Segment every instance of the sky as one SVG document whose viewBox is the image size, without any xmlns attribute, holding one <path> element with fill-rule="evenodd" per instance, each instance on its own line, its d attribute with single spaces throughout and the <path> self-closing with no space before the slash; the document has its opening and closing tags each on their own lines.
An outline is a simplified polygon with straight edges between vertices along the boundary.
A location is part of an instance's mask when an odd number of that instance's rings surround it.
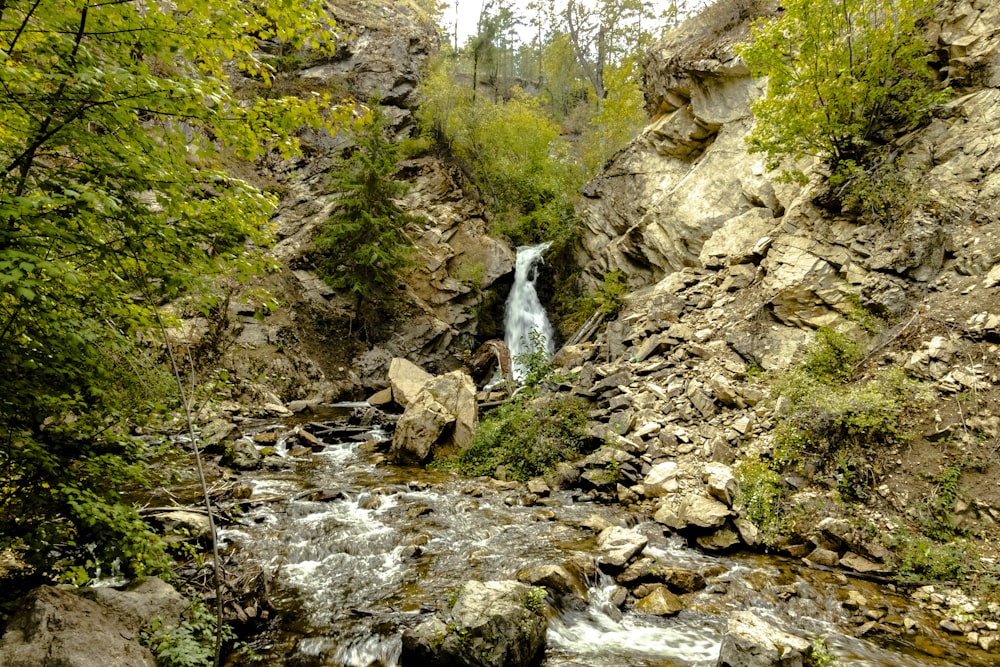
<svg viewBox="0 0 1000 667">
<path fill-rule="evenodd" d="M 457 21 L 458 31 L 458 45 L 463 46 L 470 35 L 475 34 L 476 26 L 482 6 L 483 0 L 449 0 L 446 4 L 446 8 L 442 14 L 442 23 L 448 30 L 449 38 L 452 38 L 454 27 Z M 652 0 L 651 5 L 654 13 L 658 14 L 667 9 L 671 4 L 670 0 Z M 513 4 L 518 12 L 524 15 L 528 14 L 526 8 L 531 0 L 513 0 Z M 703 0 L 678 0 L 677 4 L 682 7 L 704 4 Z M 530 28 L 524 27 L 521 38 L 528 42 L 531 38 Z M 565 0 L 557 0 L 557 4 L 564 4 Z"/>
</svg>

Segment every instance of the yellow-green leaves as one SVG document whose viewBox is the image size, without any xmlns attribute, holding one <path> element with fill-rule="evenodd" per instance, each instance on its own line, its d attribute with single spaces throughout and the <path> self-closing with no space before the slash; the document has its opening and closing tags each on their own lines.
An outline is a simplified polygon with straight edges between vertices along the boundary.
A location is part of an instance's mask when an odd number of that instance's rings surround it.
<svg viewBox="0 0 1000 667">
<path fill-rule="evenodd" d="M 25 446 L 0 450 L 0 489 L 14 489 L 0 494 L 0 548 L 27 548 L 42 573 L 53 570 L 53 544 L 62 544 L 60 557 L 98 566 L 115 555 L 115 540 L 127 545 L 146 538 L 137 531 L 141 523 L 116 503 L 116 486 L 133 477 L 131 469 L 142 453 L 126 435 L 130 422 L 149 410 L 140 400 L 121 402 L 121 395 L 142 396 L 126 387 L 144 386 L 133 336 L 153 324 L 149 308 L 190 291 L 222 272 L 249 271 L 262 264 L 252 251 L 269 243 L 275 199 L 226 172 L 237 156 L 250 160 L 272 150 L 288 158 L 300 149 L 295 135 L 303 126 L 335 132 L 347 119 L 351 109 L 319 96 L 245 101 L 234 92 L 235 78 L 269 82 L 272 68 L 256 56 L 262 39 L 280 40 L 283 49 L 333 49 L 340 37 L 321 0 L 171 0 L 1 0 L 0 5 L 0 369 L 0 442 L 16 436 Z M 70 545 L 100 544 L 97 554 L 83 554 Z M 86 513 L 77 501 L 86 488 Z M 73 428 L 60 426 L 71 412 Z M 66 488 L 60 495 L 46 489 Z"/>
<path fill-rule="evenodd" d="M 929 14 L 932 3 L 928 0 L 786 0 L 780 17 L 759 20 L 753 25 L 751 40 L 737 50 L 755 76 L 768 77 L 767 94 L 752 105 L 757 122 L 748 140 L 751 150 L 765 152 L 769 168 L 777 168 L 787 156 L 794 160 L 811 155 L 829 161 L 834 171 L 844 162 L 862 163 L 873 147 L 886 142 L 894 131 L 905 130 L 927 114 L 928 109 L 943 97 L 933 90 L 933 76 L 927 64 L 928 50 L 917 29 L 917 23 Z M 790 170 L 791 176 L 802 176 Z"/>
</svg>

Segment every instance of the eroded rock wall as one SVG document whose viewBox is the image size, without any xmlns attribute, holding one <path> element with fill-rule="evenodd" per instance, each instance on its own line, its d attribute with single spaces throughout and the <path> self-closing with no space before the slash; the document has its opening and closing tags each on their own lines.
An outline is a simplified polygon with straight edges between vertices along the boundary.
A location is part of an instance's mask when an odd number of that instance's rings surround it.
<svg viewBox="0 0 1000 667">
<path fill-rule="evenodd" d="M 399 202 L 404 211 L 421 219 L 404 230 L 417 248 L 412 272 L 397 288 L 407 304 L 396 321 L 364 324 L 357 320 L 353 296 L 330 289 L 320 280 L 310 257 L 312 241 L 337 204 L 330 181 L 339 159 L 353 144 L 348 131 L 331 137 L 305 130 L 301 137 L 305 155 L 288 161 L 271 156 L 255 165 L 257 181 L 263 180 L 283 196 L 273 219 L 278 241 L 271 254 L 281 269 L 243 285 L 217 284 L 223 302 L 210 317 L 190 317 L 174 330 L 174 341 L 192 349 L 202 367 L 229 370 L 220 392 L 245 405 L 261 407 L 297 401 L 324 401 L 356 397 L 384 385 L 389 362 L 394 357 L 410 358 L 439 373 L 460 366 L 462 351 L 478 347 L 477 336 L 495 336 L 477 315 L 485 291 L 498 284 L 498 293 L 504 293 L 503 280 L 513 271 L 513 250 L 488 236 L 484 209 L 463 191 L 463 176 L 458 169 L 431 155 L 402 161 L 398 177 L 411 186 Z M 415 2 L 365 3 L 348 0 L 331 0 L 327 5 L 347 39 L 334 55 L 321 57 L 307 51 L 296 55 L 304 68 L 282 76 L 278 90 L 300 94 L 318 89 L 362 101 L 378 99 L 398 141 L 410 136 L 416 126 L 412 114 L 418 103 L 418 86 L 429 58 L 440 47 L 437 29 Z M 261 44 L 271 57 L 281 52 L 278 44 Z M 262 307 L 264 289 L 275 301 Z"/>
</svg>

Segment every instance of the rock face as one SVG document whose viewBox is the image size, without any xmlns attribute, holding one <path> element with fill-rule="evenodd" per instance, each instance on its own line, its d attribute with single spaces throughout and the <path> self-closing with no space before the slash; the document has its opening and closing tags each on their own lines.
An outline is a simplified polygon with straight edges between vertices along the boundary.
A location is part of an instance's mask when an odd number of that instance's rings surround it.
<svg viewBox="0 0 1000 667">
<path fill-rule="evenodd" d="M 6 667 L 36 667 L 43 665 L 66 667 L 104 667 L 111 665 L 126 667 L 155 667 L 156 663 L 150 651 L 136 642 L 140 628 L 157 616 L 168 624 L 177 624 L 188 602 L 170 586 L 158 579 L 139 580 L 129 591 L 100 588 L 73 591 L 44 586 L 33 590 L 10 619 L 0 647 L 0 663 Z"/>
<path fill-rule="evenodd" d="M 698 32 L 710 29 L 690 21 L 687 26 L 650 51 L 644 63 L 644 88 L 651 121 L 640 137 L 615 158 L 612 164 L 585 188 L 585 198 L 577 209 L 585 227 L 581 258 L 591 279 L 597 282 L 605 271 L 621 269 L 629 276 L 631 285 L 641 285 L 687 266 L 696 265 L 703 245 L 727 220 L 750 214 L 761 221 L 756 227 L 770 229 L 769 221 L 782 212 L 759 159 L 749 158 L 743 140 L 752 123 L 747 103 L 762 91 L 762 86 L 749 77 L 748 71 L 730 50 L 746 24 L 738 24 L 730 41 L 699 38 Z"/>
<path fill-rule="evenodd" d="M 463 371 L 454 371 L 444 375 L 427 379 L 407 402 L 407 407 L 397 423 L 391 451 L 395 460 L 400 463 L 421 464 L 430 461 L 436 447 L 446 452 L 455 452 L 471 444 L 478 421 L 478 410 L 476 400 L 476 388 L 471 378 Z"/>
<path fill-rule="evenodd" d="M 544 648 L 547 619 L 542 612 L 544 589 L 534 589 L 522 583 L 511 581 L 482 582 L 470 581 L 463 585 L 454 605 L 445 618 L 435 615 L 414 628 L 406 631 L 403 636 L 403 661 L 408 664 L 418 664 L 467 667 L 527 667 L 536 663 Z"/>
<path fill-rule="evenodd" d="M 265 407 L 304 399 L 318 403 L 357 397 L 366 391 L 384 387 L 388 364 L 393 357 L 415 358 L 438 374 L 459 368 L 463 352 L 487 338 L 503 337 L 492 318 L 478 314 L 500 311 L 514 266 L 514 253 L 507 243 L 488 237 L 486 214 L 480 203 L 464 195 L 465 178 L 459 168 L 427 155 L 402 161 L 396 177 L 411 187 L 398 204 L 418 220 L 404 230 L 415 246 L 412 273 L 388 289 L 397 290 L 405 303 L 397 322 L 359 324 L 353 295 L 328 288 L 313 270 L 312 241 L 338 203 L 329 183 L 340 158 L 353 144 L 349 130 L 331 137 L 306 130 L 299 136 L 308 158 L 286 161 L 268 160 L 259 180 L 278 187 L 284 194 L 273 219 L 278 240 L 271 254 L 284 270 L 258 278 L 245 287 L 218 285 L 223 298 L 211 318 L 197 317 L 182 320 L 169 334 L 174 345 L 212 356 L 212 365 L 230 371 L 225 389 L 241 404 L 266 413 Z M 334 0 L 325 4 L 342 32 L 350 37 L 332 56 L 306 51 L 293 55 L 302 61 L 302 70 L 279 75 L 276 89 L 297 94 L 321 91 L 363 102 L 378 97 L 397 140 L 413 134 L 418 86 L 429 58 L 439 49 L 439 35 L 433 18 L 413 0 L 371 3 Z M 265 289 L 282 305 L 276 311 L 260 302 L 260 290 Z M 278 44 L 263 42 L 264 56 L 278 56 Z"/>
<path fill-rule="evenodd" d="M 784 632 L 763 620 L 751 612 L 745 611 L 733 614 L 729 619 L 716 667 L 804 667 L 812 653 L 811 644 L 806 640 Z"/>
<path fill-rule="evenodd" d="M 376 6 L 342 0 L 333 0 L 329 5 L 339 27 L 344 33 L 352 36 L 328 61 L 316 64 L 300 73 L 303 78 L 324 81 L 334 81 L 349 88 L 361 100 L 377 98 L 384 104 L 400 109 L 408 109 L 414 106 L 421 70 L 431 55 L 439 48 L 433 18 L 429 16 L 415 3 L 408 2 L 380 3 Z"/>
</svg>

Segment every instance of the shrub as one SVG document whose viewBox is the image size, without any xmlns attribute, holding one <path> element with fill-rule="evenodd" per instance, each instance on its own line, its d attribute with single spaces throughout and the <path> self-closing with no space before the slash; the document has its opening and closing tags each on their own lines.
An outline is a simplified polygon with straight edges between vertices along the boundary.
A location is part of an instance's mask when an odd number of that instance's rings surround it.
<svg viewBox="0 0 1000 667">
<path fill-rule="evenodd" d="M 808 349 L 801 365 L 773 379 L 775 391 L 789 400 L 790 410 L 781 418 L 774 431 L 774 456 L 776 461 L 793 465 L 812 460 L 818 470 L 825 473 L 843 497 L 849 499 L 866 499 L 879 476 L 876 460 L 886 448 L 903 444 L 911 437 L 906 425 L 911 414 L 927 401 L 926 391 L 919 382 L 908 377 L 902 369 L 894 368 L 883 372 L 864 382 L 849 383 L 855 364 L 861 356 L 861 348 L 847 337 L 827 329 L 819 329 L 814 343 Z"/>
<path fill-rule="evenodd" d="M 585 453 L 587 440 L 585 429 L 588 419 L 586 401 L 574 398 L 549 397 L 542 399 L 514 399 L 488 413 L 480 423 L 472 444 L 446 464 L 468 475 L 495 475 L 498 467 L 502 465 L 508 478 L 522 481 L 544 474 L 554 468 L 560 462 L 573 459 Z"/>
<path fill-rule="evenodd" d="M 776 536 L 783 532 L 781 524 L 782 510 L 781 503 L 787 494 L 784 484 L 780 476 L 768 462 L 755 458 L 740 462 L 735 469 L 735 475 L 740 484 L 735 503 L 743 508 L 743 515 L 761 530 L 765 542 L 769 542 Z"/>
<path fill-rule="evenodd" d="M 963 540 L 957 540 L 942 544 L 936 543 L 926 537 L 901 529 L 891 537 L 890 546 L 897 551 L 899 561 L 897 572 L 900 579 L 906 581 L 963 581 L 978 565 L 978 557 L 972 545 Z"/>
<path fill-rule="evenodd" d="M 751 28 L 752 38 L 737 50 L 755 76 L 768 76 L 768 92 L 751 106 L 757 121 L 748 139 L 751 151 L 765 152 L 769 169 L 777 169 L 786 158 L 818 157 L 830 165 L 832 174 L 842 181 L 854 178 L 853 169 L 870 166 L 871 148 L 887 143 L 894 131 L 911 129 L 929 115 L 930 108 L 944 99 L 945 93 L 934 91 L 934 74 L 927 65 L 928 51 L 917 25 L 931 14 L 932 4 L 929 0 L 785 0 L 781 16 L 756 21 Z M 783 174 L 804 183 L 803 173 L 791 167 Z"/>
<path fill-rule="evenodd" d="M 154 654 L 157 664 L 163 667 L 202 667 L 213 663 L 217 623 L 216 615 L 200 600 L 196 600 L 185 613 L 181 623 L 177 625 L 166 625 L 161 618 L 154 619 L 140 634 L 140 642 Z M 235 634 L 230 626 L 226 625 L 222 630 L 223 641 L 234 639 Z"/>
<path fill-rule="evenodd" d="M 849 380 L 853 370 L 853 365 L 860 360 L 862 354 L 859 345 L 845 335 L 825 327 L 817 330 L 815 341 L 806 349 L 806 355 L 802 369 L 818 382 L 826 384 L 832 384 Z"/>
</svg>

